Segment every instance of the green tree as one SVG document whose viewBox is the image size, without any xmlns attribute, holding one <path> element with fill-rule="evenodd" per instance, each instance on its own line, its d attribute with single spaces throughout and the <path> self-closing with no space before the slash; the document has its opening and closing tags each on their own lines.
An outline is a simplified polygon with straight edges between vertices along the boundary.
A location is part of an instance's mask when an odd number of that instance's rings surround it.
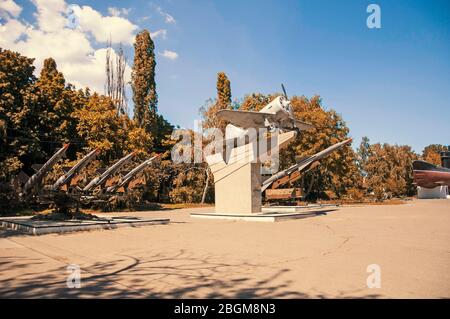
<svg viewBox="0 0 450 319">
<path fill-rule="evenodd" d="M 156 152 L 162 152 L 167 151 L 171 149 L 171 145 L 167 144 L 168 140 L 170 140 L 170 137 L 174 128 L 175 127 L 160 114 L 157 114 L 157 127 L 156 134 L 154 137 L 154 148 Z"/>
<path fill-rule="evenodd" d="M 363 176 L 366 176 L 366 171 L 365 173 L 364 168 L 370 155 L 370 141 L 368 137 L 364 136 L 361 141 L 359 148 L 358 147 L 357 152 L 358 159 L 357 161 L 358 167 L 361 172 Z"/>
<path fill-rule="evenodd" d="M 156 91 L 155 74 L 155 69 L 156 63 L 154 51 L 154 44 L 148 30 L 144 30 L 136 35 L 134 46 L 135 53 L 134 56 L 134 62 L 132 70 L 132 84 L 134 108 L 134 117 L 139 127 L 146 129 L 147 132 L 154 133 L 156 130 L 156 122 L 157 103 L 158 99 Z"/>
</svg>

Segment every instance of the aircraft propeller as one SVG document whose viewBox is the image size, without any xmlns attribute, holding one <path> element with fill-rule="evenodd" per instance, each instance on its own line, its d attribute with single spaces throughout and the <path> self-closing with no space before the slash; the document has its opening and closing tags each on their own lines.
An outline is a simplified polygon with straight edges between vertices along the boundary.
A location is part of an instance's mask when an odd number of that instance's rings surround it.
<svg viewBox="0 0 450 319">
<path fill-rule="evenodd" d="M 288 97 L 284 86 L 282 82 L 281 85 L 284 97 L 289 104 L 288 104 L 286 108 L 289 113 L 290 113 L 292 117 L 293 115 L 293 111 L 291 107 L 289 102 L 290 102 L 289 98 Z"/>
<path fill-rule="evenodd" d="M 284 86 L 281 82 L 282 91 L 283 89 L 284 97 L 287 99 L 285 100 L 289 100 Z"/>
</svg>

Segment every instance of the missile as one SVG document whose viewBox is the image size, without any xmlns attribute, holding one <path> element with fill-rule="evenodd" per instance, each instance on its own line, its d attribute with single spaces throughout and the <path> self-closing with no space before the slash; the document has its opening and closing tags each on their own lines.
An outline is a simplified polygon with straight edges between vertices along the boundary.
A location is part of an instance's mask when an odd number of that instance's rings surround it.
<svg viewBox="0 0 450 319">
<path fill-rule="evenodd" d="M 30 194 L 34 187 L 39 185 L 44 177 L 52 168 L 58 161 L 58 160 L 64 156 L 66 151 L 70 144 L 64 144 L 64 146 L 55 153 L 37 172 L 32 176 L 31 176 L 25 184 L 22 190 L 22 197 Z"/>
<path fill-rule="evenodd" d="M 80 160 L 66 173 L 59 177 L 57 181 L 53 184 L 51 189 L 55 191 L 56 190 L 60 189 L 63 185 L 70 183 L 73 177 L 91 161 L 92 161 L 99 152 L 99 151 L 100 150 L 96 149 L 92 151 L 91 151 Z"/>
<path fill-rule="evenodd" d="M 158 158 L 161 154 L 158 154 L 143 162 L 134 168 L 127 174 L 125 175 L 121 181 L 117 184 L 112 186 L 107 189 L 107 192 L 114 192 L 121 187 L 125 187 L 132 181 L 135 176 L 141 172 L 152 163 L 154 159 Z"/>
<path fill-rule="evenodd" d="M 291 174 L 296 171 L 303 172 L 307 171 L 311 168 L 313 164 L 325 157 L 334 151 L 344 146 L 345 145 L 350 143 L 352 140 L 351 138 L 335 144 L 311 156 L 305 158 L 299 161 L 299 162 L 288 168 L 275 174 L 263 182 L 261 189 L 263 191 L 276 181 L 286 176 Z"/>
<path fill-rule="evenodd" d="M 135 152 L 132 152 L 119 160 L 114 164 L 107 169 L 104 173 L 97 177 L 92 180 L 84 187 L 83 191 L 88 191 L 100 185 L 104 184 L 109 177 L 119 171 L 120 168 L 124 165 L 130 161 L 135 154 Z"/>
</svg>

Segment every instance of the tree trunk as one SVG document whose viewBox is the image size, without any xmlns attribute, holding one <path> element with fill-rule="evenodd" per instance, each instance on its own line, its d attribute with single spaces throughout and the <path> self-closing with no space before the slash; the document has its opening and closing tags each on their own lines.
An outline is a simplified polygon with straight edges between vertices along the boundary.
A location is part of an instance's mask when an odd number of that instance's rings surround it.
<svg viewBox="0 0 450 319">
<path fill-rule="evenodd" d="M 206 168 L 206 175 L 207 175 L 206 177 L 205 186 L 203 191 L 201 203 L 204 204 L 206 196 L 209 183 L 210 173 L 208 168 Z"/>
</svg>

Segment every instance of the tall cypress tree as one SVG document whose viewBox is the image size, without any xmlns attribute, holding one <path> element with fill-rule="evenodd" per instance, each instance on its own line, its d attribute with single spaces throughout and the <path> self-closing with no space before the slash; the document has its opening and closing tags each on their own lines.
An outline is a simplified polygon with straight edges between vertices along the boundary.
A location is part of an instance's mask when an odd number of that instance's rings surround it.
<svg viewBox="0 0 450 319">
<path fill-rule="evenodd" d="M 155 68 L 156 64 L 154 50 L 154 44 L 148 30 L 144 30 L 136 35 L 134 46 L 135 53 L 134 58 L 134 62 L 132 70 L 132 84 L 134 108 L 134 118 L 139 126 L 146 129 L 149 132 L 154 133 L 156 129 L 157 96 L 155 78 Z"/>
<path fill-rule="evenodd" d="M 217 75 L 217 97 L 218 107 L 219 109 L 223 109 L 228 108 L 231 104 L 231 93 L 230 82 L 228 78 L 224 72 L 219 72 Z"/>
</svg>

